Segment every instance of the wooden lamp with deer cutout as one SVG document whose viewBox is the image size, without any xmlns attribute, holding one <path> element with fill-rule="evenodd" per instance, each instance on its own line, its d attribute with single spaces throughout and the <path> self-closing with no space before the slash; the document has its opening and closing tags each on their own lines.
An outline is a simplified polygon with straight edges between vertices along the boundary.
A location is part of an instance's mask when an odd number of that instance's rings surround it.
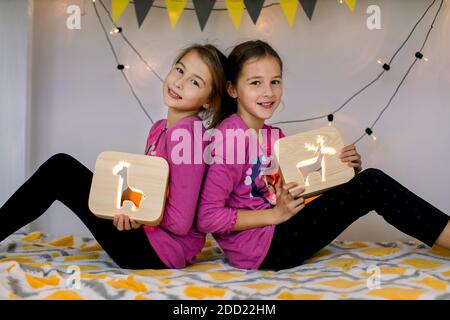
<svg viewBox="0 0 450 320">
<path fill-rule="evenodd" d="M 97 158 L 95 166 L 93 180 L 91 186 L 88 205 L 90 210 L 97 216 L 101 218 L 113 220 L 116 213 L 123 213 L 128 215 L 132 219 L 139 223 L 147 225 L 158 225 L 162 218 L 164 210 L 169 176 L 169 166 L 167 162 L 164 158 L 152 156 L 111 151 L 103 151 Z"/>
<path fill-rule="evenodd" d="M 355 176 L 354 169 L 341 161 L 338 157 L 340 151 L 344 146 L 341 135 L 336 128 L 329 126 L 314 130 L 282 138 L 275 142 L 274 147 L 275 158 L 279 167 L 280 173 L 284 183 L 297 182 L 298 186 L 294 189 L 304 187 L 305 191 L 301 194 L 303 198 L 311 197 L 348 181 Z"/>
</svg>

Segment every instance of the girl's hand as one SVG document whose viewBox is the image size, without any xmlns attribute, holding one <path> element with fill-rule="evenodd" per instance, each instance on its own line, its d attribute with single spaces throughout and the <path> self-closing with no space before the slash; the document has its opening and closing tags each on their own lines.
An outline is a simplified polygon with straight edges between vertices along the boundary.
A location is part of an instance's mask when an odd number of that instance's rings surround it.
<svg viewBox="0 0 450 320">
<path fill-rule="evenodd" d="M 281 179 L 275 184 L 276 196 L 276 206 L 272 210 L 273 214 L 274 224 L 279 224 L 288 220 L 297 213 L 304 208 L 304 199 L 298 196 L 306 189 L 302 188 L 299 188 L 295 190 L 289 191 L 298 184 L 294 182 L 281 186 Z"/>
<path fill-rule="evenodd" d="M 348 167 L 353 167 L 355 171 L 355 173 L 359 173 L 362 169 L 362 164 L 361 157 L 356 150 L 356 149 L 355 145 L 351 145 L 344 147 L 341 151 L 339 157 L 340 158 L 342 162 L 347 163 Z"/>
<path fill-rule="evenodd" d="M 140 224 L 129 218 L 129 216 L 125 214 L 117 213 L 114 217 L 113 223 L 116 228 L 120 231 L 126 230 L 137 229 L 143 225 L 141 224 Z"/>
</svg>

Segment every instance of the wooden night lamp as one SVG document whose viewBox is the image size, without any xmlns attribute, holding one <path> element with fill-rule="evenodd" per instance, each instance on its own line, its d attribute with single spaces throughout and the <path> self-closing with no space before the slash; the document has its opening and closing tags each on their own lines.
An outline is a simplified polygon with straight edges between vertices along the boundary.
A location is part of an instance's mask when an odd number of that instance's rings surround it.
<svg viewBox="0 0 450 320">
<path fill-rule="evenodd" d="M 98 156 L 95 166 L 93 180 L 91 186 L 89 200 L 89 209 L 97 216 L 101 218 L 113 220 L 116 213 L 123 213 L 128 215 L 132 219 L 139 223 L 147 225 L 158 225 L 162 218 L 164 210 L 169 176 L 169 167 L 167 161 L 160 157 L 111 151 L 104 151 Z"/>
<path fill-rule="evenodd" d="M 314 130 L 282 138 L 275 142 L 274 149 L 275 158 L 279 167 L 280 173 L 284 183 L 297 182 L 298 186 L 295 188 L 304 187 L 305 189 L 301 196 L 304 198 L 312 197 L 336 186 L 345 183 L 355 176 L 353 168 L 349 167 L 338 158 L 339 152 L 344 146 L 341 135 L 336 128 L 329 126 Z"/>
</svg>

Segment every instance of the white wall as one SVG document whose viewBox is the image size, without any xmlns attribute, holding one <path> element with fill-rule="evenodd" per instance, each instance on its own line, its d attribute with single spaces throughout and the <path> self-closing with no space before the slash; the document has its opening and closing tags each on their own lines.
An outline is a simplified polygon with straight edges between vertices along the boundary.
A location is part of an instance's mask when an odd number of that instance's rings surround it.
<svg viewBox="0 0 450 320">
<path fill-rule="evenodd" d="M 27 176 L 28 172 L 29 155 L 28 151 L 29 131 L 30 80 L 31 70 L 31 33 L 33 10 L 32 1 L 24 0 L 0 0 L 0 7 L 0 158 L 0 204 L 4 203 L 8 198 L 23 182 Z"/>
<path fill-rule="evenodd" d="M 355 12 L 351 13 L 346 6 L 331 1 L 318 1 L 313 20 L 309 21 L 299 7 L 294 27 L 289 27 L 279 6 L 264 9 L 256 27 L 245 13 L 239 32 L 235 29 L 226 11 L 213 12 L 204 32 L 200 32 L 194 11 L 185 11 L 175 29 L 171 30 L 167 13 L 164 9 L 152 8 L 142 28 L 138 30 L 132 5 L 120 19 L 125 33 L 160 74 L 165 75 L 177 50 L 194 42 L 212 42 L 228 52 L 233 45 L 245 40 L 259 38 L 267 40 L 280 52 L 285 64 L 285 106 L 273 120 L 301 118 L 330 112 L 380 72 L 380 67 L 376 62 L 379 58 L 388 60 L 401 43 L 431 1 L 413 0 L 391 1 L 357 1 Z M 31 169 L 35 169 L 54 153 L 65 152 L 74 156 L 92 170 L 98 153 L 107 149 L 139 153 L 143 151 L 150 123 L 139 108 L 120 74 L 115 68 L 115 62 L 97 20 L 91 2 L 87 1 L 86 14 L 82 20 L 81 30 L 68 30 L 65 25 L 67 5 L 79 4 L 82 0 L 35 0 L 32 109 L 31 124 Z M 424 52 L 431 61 L 418 63 L 389 109 L 375 127 L 377 142 L 367 137 L 357 145 L 366 167 L 378 167 L 443 211 L 450 212 L 448 192 L 450 185 L 450 152 L 447 146 L 450 135 L 450 89 L 450 41 L 450 4 L 446 1 Z M 353 141 L 371 124 L 387 101 L 412 60 L 414 52 L 420 47 L 437 6 L 433 8 L 383 79 L 336 116 L 335 124 L 342 132 L 347 143 Z M 161 83 L 149 72 L 122 40 L 118 37 L 113 40 L 124 63 L 131 64 L 130 77 L 145 105 L 155 119 L 163 117 L 166 111 L 161 101 Z M 373 213 L 354 224 L 341 235 L 340 239 L 387 240 L 408 238 Z M 87 230 L 68 209 L 58 202 L 33 226 L 55 234 L 78 233 L 88 234 Z M 382 14 L 382 29 L 371 31 L 366 28 L 366 9 L 369 4 L 379 4 Z M 286 132 L 291 134 L 325 125 L 326 121 L 316 121 L 305 124 L 282 125 Z"/>
</svg>

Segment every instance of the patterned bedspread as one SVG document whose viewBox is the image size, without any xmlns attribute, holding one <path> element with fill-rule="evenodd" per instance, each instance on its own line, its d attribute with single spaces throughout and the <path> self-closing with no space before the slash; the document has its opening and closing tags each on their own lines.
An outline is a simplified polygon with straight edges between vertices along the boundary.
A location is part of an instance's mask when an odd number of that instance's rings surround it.
<svg viewBox="0 0 450 320">
<path fill-rule="evenodd" d="M 450 299 L 450 251 L 438 247 L 430 248 L 418 242 L 367 242 L 335 241 L 302 265 L 294 268 L 277 272 L 249 271 L 233 268 L 226 263 L 221 251 L 213 240 L 208 240 L 205 247 L 199 256 L 199 262 L 182 270 L 124 270 L 119 268 L 106 254 L 94 239 L 69 236 L 54 238 L 41 232 L 26 233 L 17 232 L 0 244 L 0 299 Z"/>
</svg>

